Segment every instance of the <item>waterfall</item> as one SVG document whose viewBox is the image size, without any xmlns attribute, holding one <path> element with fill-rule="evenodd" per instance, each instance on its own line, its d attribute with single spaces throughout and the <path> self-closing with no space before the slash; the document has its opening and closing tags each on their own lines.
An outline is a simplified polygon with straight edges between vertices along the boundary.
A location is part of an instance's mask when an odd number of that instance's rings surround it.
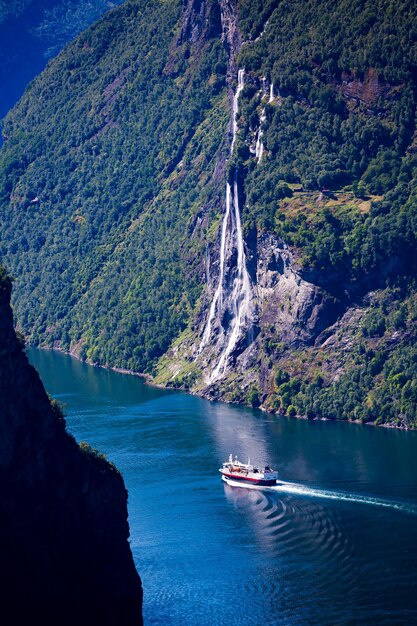
<svg viewBox="0 0 417 626">
<path fill-rule="evenodd" d="M 214 323 L 220 328 L 222 332 L 219 338 L 223 341 L 218 362 L 210 376 L 210 382 L 217 380 L 225 371 L 228 359 L 235 348 L 241 336 L 243 328 L 252 322 L 252 294 L 250 277 L 246 267 L 246 261 L 239 206 L 239 193 L 237 172 L 234 172 L 233 184 L 226 182 L 226 208 L 222 224 L 220 247 L 219 272 L 219 281 L 211 303 L 209 313 L 198 352 L 200 353 L 205 346 L 209 343 Z M 233 100 L 232 123 L 232 137 L 230 155 L 233 155 L 237 132 L 238 103 L 240 95 L 244 87 L 244 69 L 238 71 L 238 85 Z M 230 294 L 227 290 L 225 284 L 226 254 L 234 249 L 237 253 L 236 269 Z M 222 326 L 222 318 L 223 308 L 227 298 L 227 308 L 232 314 L 229 328 L 225 331 Z"/>
<path fill-rule="evenodd" d="M 233 101 L 233 108 L 232 127 L 233 131 L 230 153 L 231 157 L 233 154 L 234 146 L 236 139 L 237 129 L 238 125 L 237 121 L 238 107 L 238 103 L 240 95 L 244 87 L 244 74 L 245 70 L 241 68 L 238 72 L 238 85 Z"/>
<path fill-rule="evenodd" d="M 263 155 L 264 148 L 262 139 L 263 135 L 263 133 L 262 124 L 265 122 L 266 118 L 265 108 L 263 108 L 260 117 L 260 124 L 257 135 L 257 138 L 255 150 L 255 155 L 258 160 L 258 163 L 260 163 Z"/>
<path fill-rule="evenodd" d="M 263 36 L 269 23 L 269 18 L 265 23 L 263 28 L 261 32 L 253 41 L 253 43 L 254 43 L 260 40 Z"/>
<path fill-rule="evenodd" d="M 217 320 L 220 325 L 220 316 L 222 305 L 222 298 L 225 269 L 225 252 L 227 247 L 228 233 L 228 227 L 231 205 L 231 191 L 230 186 L 227 182 L 226 195 L 226 209 L 222 225 L 220 248 L 219 277 L 219 282 L 210 306 L 209 314 L 198 352 L 200 353 L 204 347 L 208 344 L 211 335 L 213 322 L 217 311 Z"/>
<path fill-rule="evenodd" d="M 259 128 L 257 136 L 257 140 L 255 150 L 255 155 L 258 161 L 259 164 L 261 160 L 263 153 L 263 144 L 262 139 L 263 133 L 262 128 Z"/>
<path fill-rule="evenodd" d="M 271 103 L 274 99 L 274 91 L 273 82 L 271 82 L 270 87 L 269 103 Z"/>
<path fill-rule="evenodd" d="M 237 258 L 237 276 L 235 277 L 231 299 L 233 316 L 231 324 L 231 328 L 228 342 L 221 352 L 218 364 L 210 376 L 210 383 L 216 380 L 225 372 L 228 358 L 232 353 L 236 346 L 241 335 L 241 331 L 247 324 L 251 322 L 252 314 L 252 294 L 250 277 L 246 267 L 246 260 L 239 208 L 238 189 L 237 174 L 235 171 L 232 196 L 234 212 L 233 213 L 236 236 Z M 227 182 L 227 186 L 230 191 L 230 184 Z"/>
<path fill-rule="evenodd" d="M 222 226 L 220 247 L 219 282 L 210 307 L 209 314 L 200 345 L 198 350 L 198 354 L 208 344 L 211 336 L 213 322 L 217 314 L 217 321 L 219 326 L 221 326 L 221 321 L 220 319 L 222 304 L 223 287 L 225 271 L 225 254 L 229 237 L 228 225 L 231 212 L 232 198 L 232 191 L 229 183 L 226 184 L 226 208 Z M 232 139 L 230 151 L 232 157 L 237 131 L 238 99 L 244 87 L 244 69 L 238 71 L 238 86 L 233 99 L 232 124 Z"/>
</svg>

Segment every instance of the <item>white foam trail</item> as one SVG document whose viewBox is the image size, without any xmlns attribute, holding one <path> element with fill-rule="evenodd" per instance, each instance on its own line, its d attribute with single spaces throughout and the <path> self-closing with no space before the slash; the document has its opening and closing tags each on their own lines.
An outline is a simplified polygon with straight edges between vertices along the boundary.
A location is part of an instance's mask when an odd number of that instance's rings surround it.
<svg viewBox="0 0 417 626">
<path fill-rule="evenodd" d="M 224 479 L 230 486 L 261 490 L 276 493 L 287 493 L 302 496 L 353 502 L 357 503 L 383 507 L 397 510 L 412 514 L 417 516 L 417 505 L 385 500 L 381 498 L 369 496 L 365 496 L 353 493 L 311 488 L 300 484 L 288 482 L 281 482 L 275 486 L 242 485 L 242 483 L 228 479 Z"/>
</svg>

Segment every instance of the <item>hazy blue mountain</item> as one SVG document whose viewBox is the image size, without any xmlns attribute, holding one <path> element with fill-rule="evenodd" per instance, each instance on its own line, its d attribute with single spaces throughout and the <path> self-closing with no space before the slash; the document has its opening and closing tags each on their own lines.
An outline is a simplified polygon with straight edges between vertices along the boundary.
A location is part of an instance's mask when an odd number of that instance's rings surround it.
<svg viewBox="0 0 417 626">
<path fill-rule="evenodd" d="M 79 33 L 95 21 L 104 13 L 116 5 L 121 4 L 123 0 L 1 0 L 0 8 L 0 120 L 20 97 L 28 84 L 63 47 Z"/>
</svg>

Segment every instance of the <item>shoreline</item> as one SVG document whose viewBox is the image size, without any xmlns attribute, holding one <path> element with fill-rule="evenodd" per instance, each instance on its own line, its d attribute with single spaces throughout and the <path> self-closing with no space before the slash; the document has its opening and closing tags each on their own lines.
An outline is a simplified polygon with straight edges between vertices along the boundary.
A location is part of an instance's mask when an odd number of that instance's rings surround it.
<svg viewBox="0 0 417 626">
<path fill-rule="evenodd" d="M 24 347 L 30 347 L 41 350 L 57 352 L 69 356 L 86 365 L 125 375 L 134 376 L 143 379 L 145 384 L 169 392 L 180 392 L 189 394 L 206 400 L 210 402 L 221 402 L 225 404 L 234 404 L 245 408 L 254 409 L 254 407 L 238 402 L 230 402 L 220 399 L 212 399 L 188 389 L 180 388 L 172 388 L 153 382 L 153 378 L 150 374 L 138 372 L 124 368 L 102 365 L 81 359 L 77 354 L 62 349 L 57 347 L 43 346 L 38 346 L 28 344 Z M 316 417 L 310 420 L 306 416 L 296 415 L 292 418 L 289 416 L 281 414 L 277 412 L 271 412 L 261 406 L 255 408 L 270 416 L 283 417 L 290 419 L 295 419 L 306 420 L 314 422 L 327 422 L 353 424 L 360 426 L 368 426 L 406 432 L 416 432 L 416 429 L 384 423 L 378 424 L 374 422 L 369 422 L 363 423 L 358 420 L 351 421 L 347 420 L 337 420 L 323 417 L 321 418 Z"/>
<path fill-rule="evenodd" d="M 143 379 L 147 385 L 168 391 L 179 391 L 186 392 L 184 389 L 174 389 L 158 384 L 154 383 L 151 375 L 146 373 L 142 373 L 124 368 L 103 365 L 80 358 L 77 354 L 70 351 L 63 350 L 63 348 L 46 346 L 38 346 L 31 344 L 26 344 L 25 348 L 33 348 L 39 350 L 54 352 L 57 352 L 64 355 L 69 356 L 75 359 L 79 362 L 87 365 L 91 367 L 100 368 L 107 371 L 112 371 L 116 373 L 133 376 Z"/>
</svg>

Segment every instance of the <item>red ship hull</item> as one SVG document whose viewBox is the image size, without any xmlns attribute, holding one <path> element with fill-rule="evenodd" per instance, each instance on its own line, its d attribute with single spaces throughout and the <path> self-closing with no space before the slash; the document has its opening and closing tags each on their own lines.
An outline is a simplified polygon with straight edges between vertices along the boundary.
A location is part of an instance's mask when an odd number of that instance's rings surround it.
<svg viewBox="0 0 417 626">
<path fill-rule="evenodd" d="M 238 482 L 247 483 L 254 485 L 267 486 L 272 486 L 276 485 L 277 481 L 276 479 L 269 479 L 261 478 L 257 479 L 237 474 L 228 474 L 222 472 L 223 476 L 230 479 Z"/>
</svg>

